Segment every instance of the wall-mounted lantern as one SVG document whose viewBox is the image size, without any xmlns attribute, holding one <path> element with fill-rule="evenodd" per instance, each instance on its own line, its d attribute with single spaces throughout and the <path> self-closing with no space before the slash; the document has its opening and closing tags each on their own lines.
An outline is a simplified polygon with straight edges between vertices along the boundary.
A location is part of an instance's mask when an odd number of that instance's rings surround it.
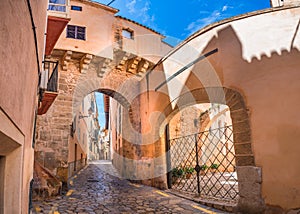
<svg viewBox="0 0 300 214">
<path fill-rule="evenodd" d="M 89 108 L 88 111 L 88 115 L 81 115 L 81 114 L 78 116 L 80 120 L 81 119 L 86 118 L 91 116 L 93 112 L 92 108 Z"/>
</svg>

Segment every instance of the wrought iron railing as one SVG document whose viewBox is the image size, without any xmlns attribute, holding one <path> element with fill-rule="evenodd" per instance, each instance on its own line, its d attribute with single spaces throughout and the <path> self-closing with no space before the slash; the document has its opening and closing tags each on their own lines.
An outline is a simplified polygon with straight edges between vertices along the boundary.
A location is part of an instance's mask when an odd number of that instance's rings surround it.
<svg viewBox="0 0 300 214">
<path fill-rule="evenodd" d="M 172 189 L 174 189 L 190 195 L 197 195 L 202 197 L 235 202 L 238 197 L 238 181 L 235 166 L 235 154 L 234 150 L 232 126 L 228 126 L 226 127 L 220 128 L 202 132 L 195 134 L 174 139 L 169 140 L 170 150 L 170 157 L 171 173 L 169 173 L 171 177 Z"/>
<path fill-rule="evenodd" d="M 58 84 L 58 62 L 49 61 L 45 61 L 43 62 L 44 68 L 43 72 L 42 70 L 41 87 L 42 89 L 53 92 L 57 92 Z"/>
<path fill-rule="evenodd" d="M 87 162 L 87 159 L 85 158 L 84 158 L 71 162 L 68 163 L 68 173 L 69 177 L 72 177 L 74 175 L 85 166 L 86 166 Z"/>
</svg>

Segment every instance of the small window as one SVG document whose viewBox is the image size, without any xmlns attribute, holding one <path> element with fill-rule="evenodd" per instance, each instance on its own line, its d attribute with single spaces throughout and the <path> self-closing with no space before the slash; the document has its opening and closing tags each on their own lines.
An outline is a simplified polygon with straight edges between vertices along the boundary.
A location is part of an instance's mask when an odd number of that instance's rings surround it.
<svg viewBox="0 0 300 214">
<path fill-rule="evenodd" d="M 84 27 L 76 26 L 72 25 L 68 25 L 67 28 L 67 38 L 72 38 L 81 40 L 85 40 L 85 32 L 86 28 Z"/>
<path fill-rule="evenodd" d="M 82 11 L 82 7 L 80 6 L 71 5 L 71 10 L 80 11 Z"/>
<path fill-rule="evenodd" d="M 133 32 L 134 31 L 127 29 L 123 29 L 122 32 L 122 36 L 129 39 L 133 39 L 133 35 L 134 37 Z"/>
</svg>

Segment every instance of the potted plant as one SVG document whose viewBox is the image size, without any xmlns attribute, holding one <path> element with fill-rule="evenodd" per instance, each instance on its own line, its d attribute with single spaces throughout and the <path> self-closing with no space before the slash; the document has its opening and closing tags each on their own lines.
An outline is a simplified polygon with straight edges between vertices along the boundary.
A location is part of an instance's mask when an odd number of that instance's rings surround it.
<svg viewBox="0 0 300 214">
<path fill-rule="evenodd" d="M 175 184 L 177 181 L 179 177 L 183 176 L 184 172 L 184 170 L 180 168 L 176 167 L 172 169 L 172 184 Z"/>
<path fill-rule="evenodd" d="M 212 173 L 215 173 L 219 166 L 219 164 L 213 163 L 212 165 L 211 163 L 210 169 Z"/>
<path fill-rule="evenodd" d="M 209 167 L 205 164 L 204 164 L 200 166 L 200 174 L 203 175 L 205 174 L 208 168 Z"/>
<path fill-rule="evenodd" d="M 193 167 L 186 167 L 184 171 L 185 173 L 185 177 L 188 179 L 190 179 L 192 175 L 195 170 Z"/>
</svg>

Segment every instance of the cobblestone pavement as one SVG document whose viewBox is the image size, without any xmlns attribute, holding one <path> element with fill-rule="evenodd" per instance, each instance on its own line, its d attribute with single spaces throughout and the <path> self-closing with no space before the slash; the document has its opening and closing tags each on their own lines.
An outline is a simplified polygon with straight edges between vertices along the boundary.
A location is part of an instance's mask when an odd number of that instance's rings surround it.
<svg viewBox="0 0 300 214">
<path fill-rule="evenodd" d="M 178 197 L 157 189 L 150 187 L 141 185 L 133 184 L 126 180 L 119 178 L 116 171 L 112 166 L 110 162 L 104 161 L 98 161 L 90 164 L 70 180 L 70 189 L 66 195 L 42 201 L 34 201 L 33 206 L 33 213 L 39 213 L 56 214 L 65 213 L 88 214 L 100 214 L 105 213 L 109 214 L 142 213 L 155 213 L 159 214 L 174 213 L 186 214 L 195 213 L 224 213 L 184 199 Z"/>
</svg>

